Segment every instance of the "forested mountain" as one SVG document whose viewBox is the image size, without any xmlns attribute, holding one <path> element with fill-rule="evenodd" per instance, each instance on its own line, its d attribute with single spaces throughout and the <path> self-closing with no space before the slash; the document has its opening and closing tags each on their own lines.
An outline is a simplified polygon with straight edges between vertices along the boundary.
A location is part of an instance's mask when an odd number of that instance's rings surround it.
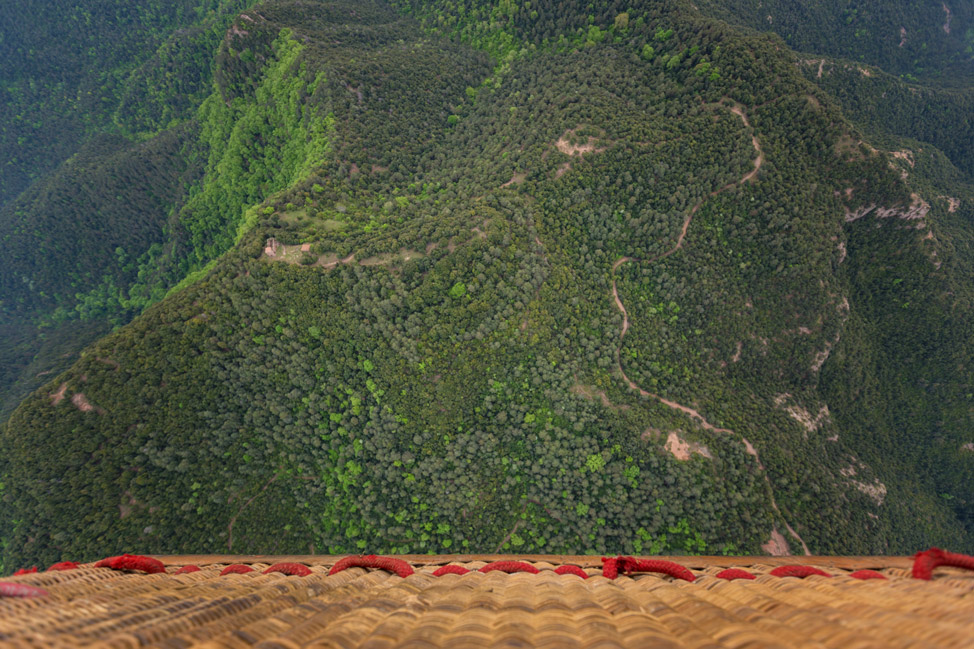
<svg viewBox="0 0 974 649">
<path fill-rule="evenodd" d="M 162 124 L 158 110 L 181 83 L 161 86 L 146 65 L 130 73 L 128 87 L 158 98 L 120 101 L 118 110 L 145 121 L 103 131 L 2 208 L 0 230 L 9 243 L 0 286 L 15 361 L 40 374 L 31 343 L 51 357 L 136 317 L 71 357 L 11 414 L 0 435 L 0 535 L 3 567 L 124 552 L 368 552 L 907 553 L 932 544 L 974 548 L 974 395 L 972 387 L 974 240 L 970 139 L 969 88 L 919 87 L 862 62 L 795 54 L 774 34 L 760 34 L 713 18 L 714 7 L 682 1 L 502 2 L 272 0 L 243 10 L 223 26 L 208 59 L 187 76 L 209 81 L 180 119 Z M 928 111 L 935 119 L 911 125 L 911 111 Z"/>
<path fill-rule="evenodd" d="M 795 50 L 845 58 L 881 67 L 890 73 L 910 79 L 969 84 L 974 78 L 974 5 L 968 2 L 945 0 L 924 1 L 898 0 L 871 2 L 860 0 L 700 0 L 694 3 L 707 14 L 761 31 L 772 31 L 780 35 Z"/>
<path fill-rule="evenodd" d="M 130 318 L 146 300 L 127 307 L 120 305 L 116 293 L 157 274 L 155 259 L 166 242 L 167 219 L 200 175 L 202 150 L 189 119 L 197 113 L 201 101 L 210 93 L 216 50 L 230 21 L 250 3 L 246 0 L 100 0 L 81 2 L 66 0 L 33 0 L 0 5 L 0 148 L 4 155 L 0 170 L 0 237 L 5 253 L 0 273 L 0 417 L 5 419 L 13 404 L 39 385 L 48 372 L 61 372 L 93 334 Z M 160 288 L 153 293 L 159 298 L 166 293 Z"/>
<path fill-rule="evenodd" d="M 132 133 L 157 130 L 193 111 L 207 89 L 214 51 L 225 29 L 221 24 L 249 4 L 244 0 L 94 0 L 31 0 L 0 5 L 0 50 L 5 64 L 0 68 L 0 101 L 6 110 L 0 115 L 0 148 L 6 155 L 0 170 L 0 206 L 6 203 L 79 150 L 79 146 L 113 120 Z"/>
</svg>

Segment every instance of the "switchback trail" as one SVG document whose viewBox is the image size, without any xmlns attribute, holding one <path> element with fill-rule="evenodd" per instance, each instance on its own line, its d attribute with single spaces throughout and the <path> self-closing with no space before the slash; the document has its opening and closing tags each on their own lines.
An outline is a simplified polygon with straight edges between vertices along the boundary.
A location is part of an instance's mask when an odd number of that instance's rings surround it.
<svg viewBox="0 0 974 649">
<path fill-rule="evenodd" d="M 612 293 L 616 306 L 623 315 L 623 323 L 616 355 L 618 371 L 629 388 L 638 392 L 641 396 L 651 398 L 674 410 L 682 412 L 698 422 L 701 427 L 709 431 L 737 436 L 732 430 L 715 426 L 696 410 L 645 390 L 628 377 L 621 364 L 621 351 L 622 341 L 629 329 L 628 313 L 618 294 L 615 272 L 622 264 L 630 262 L 640 262 L 651 263 L 667 257 L 681 249 L 693 217 L 706 201 L 721 193 L 738 185 L 754 181 L 763 163 L 765 158 L 759 142 L 752 129 L 751 141 L 757 155 L 754 161 L 753 169 L 747 173 L 738 181 L 729 183 L 707 195 L 692 207 L 687 214 L 676 242 L 672 248 L 654 257 L 644 260 L 624 256 L 619 258 L 613 265 Z M 758 464 L 759 468 L 764 469 L 756 450 L 746 438 L 740 436 L 747 453 L 753 456 Z M 801 544 L 805 555 L 811 555 L 807 545 L 797 532 L 785 521 L 785 526 L 790 534 Z M 735 104 L 728 109 L 740 117 L 746 128 L 751 129 L 749 121 L 743 109 Z M 765 478 L 769 491 L 772 507 L 784 519 L 776 502 L 769 477 L 765 471 Z"/>
</svg>

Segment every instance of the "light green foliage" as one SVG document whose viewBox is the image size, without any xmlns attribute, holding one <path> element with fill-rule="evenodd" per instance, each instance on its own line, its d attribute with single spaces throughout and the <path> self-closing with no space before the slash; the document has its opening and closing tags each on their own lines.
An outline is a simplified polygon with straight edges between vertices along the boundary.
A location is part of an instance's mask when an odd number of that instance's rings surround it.
<svg viewBox="0 0 974 649">
<path fill-rule="evenodd" d="M 587 33 L 587 37 L 586 40 L 587 44 L 593 45 L 601 42 L 605 38 L 605 34 L 601 31 L 597 25 L 591 25 Z"/>
<path fill-rule="evenodd" d="M 588 455 L 585 465 L 590 472 L 596 473 L 601 471 L 605 465 L 605 460 L 602 454 L 596 454 Z"/>
<path fill-rule="evenodd" d="M 274 59 L 265 69 L 252 101 L 235 98 L 228 106 L 218 92 L 214 93 L 202 105 L 199 115 L 203 138 L 209 149 L 207 172 L 200 191 L 187 203 L 179 219 L 188 231 L 195 253 L 194 263 L 204 262 L 218 256 L 231 245 L 244 210 L 268 192 L 285 188 L 306 177 L 311 170 L 322 164 L 329 149 L 330 134 L 334 128 L 334 118 L 309 102 L 319 84 L 323 83 L 323 72 L 309 79 L 296 68 L 303 48 L 286 28 L 272 44 Z M 259 150 L 254 147 L 259 138 L 265 139 Z"/>
</svg>

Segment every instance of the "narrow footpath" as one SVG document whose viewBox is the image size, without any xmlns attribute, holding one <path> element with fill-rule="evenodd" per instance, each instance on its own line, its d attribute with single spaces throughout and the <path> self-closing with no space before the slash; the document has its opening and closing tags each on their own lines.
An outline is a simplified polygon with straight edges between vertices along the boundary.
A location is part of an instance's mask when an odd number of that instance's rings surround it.
<svg viewBox="0 0 974 649">
<path fill-rule="evenodd" d="M 681 249 L 694 216 L 706 201 L 731 188 L 755 180 L 765 158 L 759 142 L 752 129 L 752 144 L 756 152 L 753 169 L 736 182 L 732 182 L 712 192 L 693 206 L 687 214 L 675 245 L 670 249 L 650 259 L 644 260 L 623 256 L 613 264 L 612 294 L 616 306 L 623 315 L 623 322 L 616 354 L 617 370 L 629 388 L 638 392 L 641 396 L 653 399 L 672 409 L 680 411 L 695 420 L 704 429 L 718 433 L 726 433 L 740 438 L 747 453 L 754 457 L 760 469 L 764 471 L 758 452 L 748 440 L 729 429 L 716 427 L 696 410 L 645 390 L 635 383 L 624 371 L 621 361 L 621 353 L 622 341 L 629 329 L 629 320 L 627 311 L 618 294 L 615 272 L 622 264 L 632 262 L 651 263 L 667 257 Z M 785 521 L 785 526 L 791 536 L 801 544 L 805 555 L 810 556 L 809 548 L 797 532 Z M 784 517 L 775 500 L 770 479 L 765 471 L 765 478 L 768 488 L 772 506 L 784 521 Z M 742 107 L 734 105 L 728 109 L 740 117 L 746 128 L 751 129 L 749 121 Z"/>
</svg>

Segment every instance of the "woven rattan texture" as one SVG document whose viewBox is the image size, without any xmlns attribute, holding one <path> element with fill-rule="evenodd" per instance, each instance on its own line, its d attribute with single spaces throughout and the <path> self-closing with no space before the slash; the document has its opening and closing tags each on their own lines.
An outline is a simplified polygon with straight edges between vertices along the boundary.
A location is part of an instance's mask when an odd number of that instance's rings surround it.
<svg viewBox="0 0 974 649">
<path fill-rule="evenodd" d="M 30 599 L 0 598 L 0 647 L 166 647 L 293 649 L 305 647 L 431 648 L 496 647 L 606 648 L 613 647 L 653 648 L 864 647 L 974 647 L 974 574 L 941 568 L 933 581 L 911 580 L 908 568 L 887 567 L 880 570 L 889 580 L 858 581 L 833 565 L 819 565 L 834 577 L 780 578 L 768 574 L 777 563 L 756 561 L 738 565 L 759 577 L 755 581 L 715 579 L 719 565 L 697 569 L 695 583 L 649 574 L 606 580 L 597 568 L 586 568 L 589 579 L 553 573 L 559 563 L 532 562 L 540 574 L 477 573 L 432 577 L 435 565 L 417 566 L 415 574 L 404 579 L 390 573 L 352 568 L 328 577 L 328 565 L 314 565 L 306 578 L 262 573 L 269 563 L 253 563 L 254 573 L 218 576 L 227 563 L 200 563 L 202 571 L 173 576 L 179 566 L 169 561 L 168 574 L 144 575 L 88 566 L 63 572 L 42 572 L 3 580 L 46 588 L 49 597 Z M 462 564 L 474 571 L 486 564 L 481 560 Z"/>
</svg>

